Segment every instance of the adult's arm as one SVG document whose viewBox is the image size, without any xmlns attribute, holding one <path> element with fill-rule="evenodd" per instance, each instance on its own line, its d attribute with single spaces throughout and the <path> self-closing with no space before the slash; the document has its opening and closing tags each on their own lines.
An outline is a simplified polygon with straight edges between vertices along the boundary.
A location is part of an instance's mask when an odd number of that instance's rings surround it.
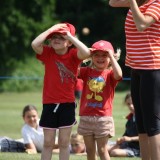
<svg viewBox="0 0 160 160">
<path fill-rule="evenodd" d="M 143 14 L 140 10 L 136 1 L 137 0 L 129 0 L 130 4 L 130 8 L 132 12 L 134 22 L 138 31 L 143 31 L 147 28 L 152 24 L 156 21 L 155 20 L 152 16 L 146 15 Z"/>
<path fill-rule="evenodd" d="M 130 7 L 129 1 L 127 0 L 109 0 L 109 5 L 113 7 Z"/>
</svg>

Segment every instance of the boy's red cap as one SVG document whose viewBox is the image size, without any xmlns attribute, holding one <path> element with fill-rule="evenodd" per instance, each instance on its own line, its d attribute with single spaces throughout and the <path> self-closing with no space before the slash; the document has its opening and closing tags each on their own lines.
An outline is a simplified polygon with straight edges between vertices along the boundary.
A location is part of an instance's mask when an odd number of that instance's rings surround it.
<svg viewBox="0 0 160 160">
<path fill-rule="evenodd" d="M 114 54 L 114 49 L 111 43 L 107 41 L 101 40 L 96 42 L 92 45 L 92 46 L 90 50 L 92 51 L 90 52 L 101 51 L 106 51 L 106 49 L 109 49 L 113 51 Z"/>
<path fill-rule="evenodd" d="M 72 36 L 75 36 L 75 32 L 76 32 L 75 28 L 72 24 L 65 22 L 60 24 L 66 24 L 67 26 L 66 30 L 70 32 Z M 50 39 L 53 35 L 53 34 L 58 33 L 64 34 L 64 29 L 59 29 L 52 32 L 52 33 L 48 35 L 46 39 Z"/>
</svg>

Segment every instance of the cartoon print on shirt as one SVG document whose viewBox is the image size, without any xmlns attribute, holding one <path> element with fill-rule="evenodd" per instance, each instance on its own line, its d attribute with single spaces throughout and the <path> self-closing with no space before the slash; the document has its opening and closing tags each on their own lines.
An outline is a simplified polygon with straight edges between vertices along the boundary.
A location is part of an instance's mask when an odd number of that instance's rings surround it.
<svg viewBox="0 0 160 160">
<path fill-rule="evenodd" d="M 62 84 L 63 83 L 65 78 L 67 80 L 64 82 L 69 83 L 72 81 L 75 81 L 76 77 L 75 77 L 73 72 L 66 68 L 63 63 L 59 62 L 55 62 L 59 70 L 59 72 L 61 79 Z"/>
<path fill-rule="evenodd" d="M 98 101 L 102 101 L 103 100 L 102 96 L 96 94 L 102 92 L 105 85 L 105 81 L 103 77 L 101 75 L 100 77 L 92 78 L 92 79 L 88 81 L 89 90 L 93 91 L 92 92 L 91 94 L 87 94 L 86 98 L 89 99 L 93 98 Z"/>
</svg>

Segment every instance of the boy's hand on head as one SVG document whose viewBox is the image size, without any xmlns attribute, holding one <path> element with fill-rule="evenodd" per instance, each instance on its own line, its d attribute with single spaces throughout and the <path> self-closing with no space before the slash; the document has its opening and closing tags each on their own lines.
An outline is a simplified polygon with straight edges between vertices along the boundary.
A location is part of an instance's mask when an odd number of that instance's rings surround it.
<svg viewBox="0 0 160 160">
<path fill-rule="evenodd" d="M 51 33 L 57 31 L 61 31 L 62 29 L 62 31 L 67 29 L 67 25 L 65 24 L 55 24 L 57 25 L 53 25 L 50 29 L 50 31 Z"/>
<path fill-rule="evenodd" d="M 64 31 L 62 34 L 63 38 L 67 39 L 68 41 L 69 37 L 71 37 L 72 36 L 70 32 L 65 30 Z"/>
</svg>

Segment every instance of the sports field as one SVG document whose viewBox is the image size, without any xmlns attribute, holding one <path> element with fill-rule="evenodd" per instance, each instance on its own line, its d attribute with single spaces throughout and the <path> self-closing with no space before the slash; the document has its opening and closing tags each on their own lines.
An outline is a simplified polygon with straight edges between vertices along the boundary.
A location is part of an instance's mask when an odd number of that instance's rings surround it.
<svg viewBox="0 0 160 160">
<path fill-rule="evenodd" d="M 18 139 L 21 138 L 21 134 L 20 129 L 21 131 L 21 126 L 23 125 L 22 112 L 23 107 L 27 104 L 33 104 L 37 106 L 39 114 L 41 113 L 41 107 L 42 109 L 41 100 L 41 92 L 29 92 L 25 93 L 1 93 L 0 96 L 0 136 L 7 136 L 14 139 Z M 126 93 L 126 91 L 124 92 L 116 92 L 115 95 L 114 104 L 113 115 L 115 123 L 116 132 L 116 136 L 111 139 L 115 140 L 118 137 L 122 135 L 124 130 L 125 124 L 125 117 L 128 112 L 127 108 L 123 104 L 123 100 Z M 0 156 L 0 160 L 40 160 L 40 154 L 33 155 L 29 155 L 25 153 L 2 153 L 1 151 Z M 86 156 L 81 156 L 71 155 L 70 160 L 86 160 Z M 118 159 L 128 160 L 132 159 L 133 160 L 137 160 L 140 158 L 110 158 L 113 160 L 120 160 Z M 53 155 L 51 160 L 59 160 L 58 155 Z M 76 131 L 77 127 L 77 126 L 78 125 L 74 126 L 73 131 Z M 77 120 L 79 119 L 78 112 L 78 107 L 77 110 Z"/>
</svg>

